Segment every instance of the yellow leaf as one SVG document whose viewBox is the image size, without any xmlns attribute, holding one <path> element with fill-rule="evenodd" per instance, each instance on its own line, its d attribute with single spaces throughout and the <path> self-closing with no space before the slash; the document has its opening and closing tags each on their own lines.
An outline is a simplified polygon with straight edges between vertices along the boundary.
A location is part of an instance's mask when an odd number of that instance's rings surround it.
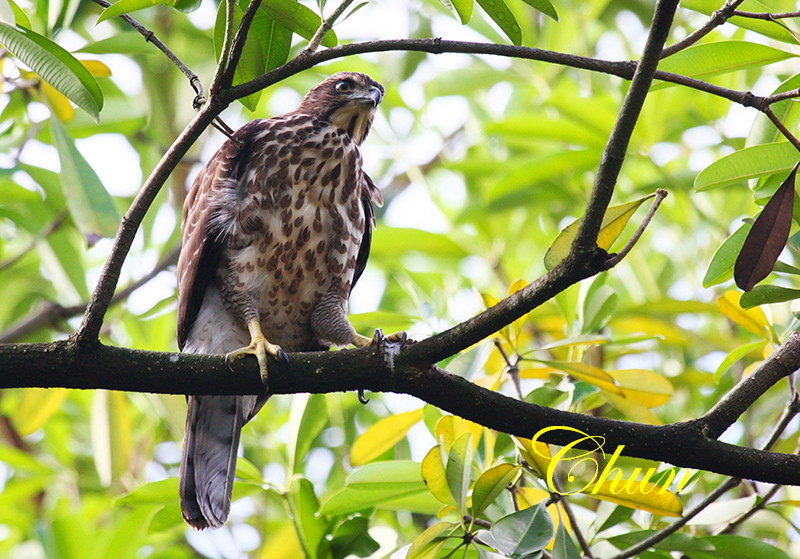
<svg viewBox="0 0 800 559">
<path fill-rule="evenodd" d="M 751 332 L 765 339 L 775 341 L 776 336 L 765 315 L 760 307 L 755 307 L 746 310 L 741 307 L 739 303 L 741 295 L 736 291 L 730 290 L 717 299 L 717 304 L 721 312 L 733 322 Z"/>
<path fill-rule="evenodd" d="M 487 508 L 497 497 L 501 492 L 514 482 L 519 473 L 521 467 L 506 463 L 502 463 L 483 472 L 475 483 L 472 493 L 472 515 L 477 516 Z"/>
<path fill-rule="evenodd" d="M 643 202 L 656 195 L 650 194 L 639 199 L 625 204 L 609 207 L 603 219 L 597 241 L 597 246 L 603 249 L 608 250 L 620 234 L 634 213 Z M 549 271 L 566 258 L 570 251 L 571 245 L 579 228 L 583 218 L 579 218 L 562 230 L 545 254 L 544 261 L 546 267 Z"/>
<path fill-rule="evenodd" d="M 438 552 L 446 542 L 444 536 L 445 532 L 450 531 L 456 526 L 452 523 L 448 522 L 441 522 L 433 525 L 424 530 L 411 544 L 406 555 L 406 559 L 421 559 L 427 557 L 436 557 L 429 554 L 433 551 Z"/>
<path fill-rule="evenodd" d="M 80 60 L 81 64 L 85 66 L 94 77 L 110 77 L 112 73 L 109 67 L 104 63 L 98 60 Z"/>
<path fill-rule="evenodd" d="M 630 316 L 618 315 L 613 317 L 609 320 L 608 325 L 615 333 L 622 334 L 645 334 L 658 337 L 671 344 L 678 345 L 686 345 L 689 341 L 689 337 L 685 331 L 671 322 L 656 318 L 638 315 Z"/>
<path fill-rule="evenodd" d="M 508 289 L 508 294 L 509 296 L 515 293 L 523 288 L 528 285 L 529 282 L 522 278 L 519 278 L 510 285 Z"/>
<path fill-rule="evenodd" d="M 532 367 L 519 370 L 520 378 L 548 380 L 553 373 L 560 373 L 560 370 L 550 367 Z"/>
<path fill-rule="evenodd" d="M 13 417 L 18 433 L 22 436 L 26 436 L 43 427 L 46 423 L 60 408 L 69 393 L 68 389 L 58 388 L 27 388 L 22 390 L 22 398 Z"/>
<path fill-rule="evenodd" d="M 544 479 L 545 478 L 552 458 L 549 447 L 546 443 L 537 440 L 535 443 L 530 439 L 514 436 L 512 438 L 523 459 Z"/>
<path fill-rule="evenodd" d="M 375 459 L 391 448 L 406 436 L 408 430 L 422 419 L 424 409 L 419 409 L 390 416 L 380 420 L 369 428 L 352 445 L 350 456 L 350 465 L 357 466 L 365 464 Z"/>
<path fill-rule="evenodd" d="M 639 369 L 628 369 L 624 370 L 609 371 L 609 375 L 613 377 L 627 399 L 633 400 L 648 408 L 658 407 L 668 401 L 673 392 L 673 386 L 665 377 L 652 371 Z"/>
<path fill-rule="evenodd" d="M 614 407 L 623 413 L 629 419 L 641 423 L 656 425 L 664 424 L 649 408 L 634 400 L 622 397 L 603 390 L 603 397 Z"/>
<path fill-rule="evenodd" d="M 45 81 L 40 82 L 41 91 L 45 98 L 49 107 L 56 118 L 62 122 L 70 122 L 74 117 L 75 111 L 70 101 L 62 94 Z"/>
<path fill-rule="evenodd" d="M 441 445 L 436 445 L 430 450 L 422 461 L 421 466 L 421 475 L 428 489 L 437 500 L 447 505 L 455 505 L 455 502 L 451 494 L 448 483 L 443 458 Z"/>
<path fill-rule="evenodd" d="M 649 482 L 643 482 L 632 479 L 614 479 L 587 488 L 583 493 L 592 497 L 611 502 L 631 508 L 642 510 L 661 516 L 680 517 L 683 509 L 682 504 L 678 496 L 665 488 Z"/>
<path fill-rule="evenodd" d="M 502 368 L 500 371 L 494 374 L 478 378 L 474 380 L 474 384 L 480 386 L 489 390 L 495 391 L 499 388 L 502 383 L 503 378 L 505 374 Z"/>
<path fill-rule="evenodd" d="M 442 444 L 445 452 L 449 452 L 453 442 L 466 433 L 472 433 L 472 443 L 473 451 L 477 449 L 484 428 L 480 425 L 457 416 L 449 415 L 443 415 L 437 422 L 435 429 L 436 440 Z"/>
<path fill-rule="evenodd" d="M 298 557 L 302 557 L 304 553 L 293 523 L 291 522 L 286 522 L 275 528 L 271 528 L 268 534 L 266 534 L 266 540 L 257 554 L 258 559 L 295 559 Z"/>
<path fill-rule="evenodd" d="M 126 470 L 129 464 L 132 451 L 132 426 L 130 417 L 129 402 L 126 393 L 114 391 L 99 390 L 94 393 L 91 417 L 91 431 L 92 447 L 95 464 L 102 485 L 108 486 Z"/>
<path fill-rule="evenodd" d="M 558 362 L 542 361 L 540 362 L 567 373 L 578 380 L 582 380 L 599 388 L 621 396 L 623 391 L 616 385 L 614 380 L 611 376 L 601 369 L 584 363 L 566 362 Z"/>
</svg>

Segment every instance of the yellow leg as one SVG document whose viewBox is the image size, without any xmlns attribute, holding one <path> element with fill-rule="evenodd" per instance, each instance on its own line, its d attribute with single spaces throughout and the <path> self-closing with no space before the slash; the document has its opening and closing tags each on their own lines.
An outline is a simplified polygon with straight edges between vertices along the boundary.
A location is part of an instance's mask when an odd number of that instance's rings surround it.
<svg viewBox="0 0 800 559">
<path fill-rule="evenodd" d="M 288 359 L 285 353 L 280 346 L 270 343 L 265 337 L 261 329 L 258 319 L 251 319 L 247 324 L 251 338 L 251 342 L 249 346 L 227 353 L 226 360 L 232 362 L 246 355 L 255 355 L 258 361 L 262 380 L 267 384 L 268 375 L 267 354 L 276 359 L 284 361 Z"/>
<path fill-rule="evenodd" d="M 404 343 L 407 337 L 406 332 L 402 331 L 391 334 L 385 337 L 380 330 L 376 330 L 375 336 L 371 338 L 355 333 L 352 343 L 355 347 L 363 347 L 371 345 L 383 340 L 385 340 L 391 343 Z"/>
</svg>

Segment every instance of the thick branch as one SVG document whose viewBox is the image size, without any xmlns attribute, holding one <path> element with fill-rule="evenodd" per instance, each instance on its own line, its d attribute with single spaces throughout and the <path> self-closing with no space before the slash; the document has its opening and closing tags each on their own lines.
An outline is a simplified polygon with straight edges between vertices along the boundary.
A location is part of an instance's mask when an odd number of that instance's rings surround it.
<svg viewBox="0 0 800 559">
<path fill-rule="evenodd" d="M 605 437 L 605 452 L 612 452 L 619 445 L 624 445 L 623 455 L 665 462 L 678 466 L 779 484 L 800 485 L 800 457 L 737 447 L 710 439 L 693 423 L 683 423 L 661 426 L 639 424 L 584 415 L 541 407 L 516 400 L 474 385 L 462 378 L 437 369 L 424 369 L 398 365 L 390 369 L 376 346 L 366 348 L 333 352 L 290 354 L 290 369 L 275 362 L 270 363 L 270 386 L 275 394 L 306 392 L 321 393 L 362 389 L 410 394 L 443 409 L 502 432 L 530 437 L 542 428 L 555 425 L 573 427 L 588 434 Z M 100 345 L 89 351 L 78 352 L 66 341 L 50 344 L 0 345 L 0 387 L 36 386 L 123 390 L 185 394 L 256 394 L 263 388 L 255 361 L 242 362 L 232 370 L 226 369 L 223 357 L 138 351 Z M 540 440 L 561 445 L 573 442 L 575 433 L 553 430 Z"/>
</svg>

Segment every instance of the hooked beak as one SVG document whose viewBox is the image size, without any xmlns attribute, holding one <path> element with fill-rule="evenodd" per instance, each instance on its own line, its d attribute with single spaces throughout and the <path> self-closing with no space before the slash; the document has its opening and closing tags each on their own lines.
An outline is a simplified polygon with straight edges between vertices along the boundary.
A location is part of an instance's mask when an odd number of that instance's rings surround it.
<svg viewBox="0 0 800 559">
<path fill-rule="evenodd" d="M 370 105 L 374 108 L 382 101 L 383 93 L 376 86 L 371 86 L 367 93 L 358 97 L 357 100 L 362 103 Z"/>
</svg>

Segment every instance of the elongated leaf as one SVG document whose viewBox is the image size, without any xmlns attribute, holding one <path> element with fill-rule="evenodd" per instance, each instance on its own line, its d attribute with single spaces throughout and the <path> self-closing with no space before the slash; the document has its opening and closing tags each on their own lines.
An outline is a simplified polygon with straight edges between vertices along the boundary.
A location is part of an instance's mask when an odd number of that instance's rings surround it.
<svg viewBox="0 0 800 559">
<path fill-rule="evenodd" d="M 431 547 L 442 541 L 445 533 L 453 530 L 457 525 L 449 522 L 440 522 L 430 526 L 419 535 L 412 543 L 408 550 L 407 554 L 405 555 L 406 559 L 419 559 L 423 557 L 427 557 Z"/>
<path fill-rule="evenodd" d="M 290 458 L 289 476 L 298 472 L 303 459 L 317 436 L 329 421 L 325 397 L 323 394 L 295 394 L 293 398 L 290 410 L 289 425 L 289 439 L 287 451 Z"/>
<path fill-rule="evenodd" d="M 363 516 L 352 516 L 346 518 L 334 527 L 330 539 L 326 538 L 321 542 L 322 548 L 318 554 L 321 558 L 329 556 L 325 549 L 330 549 L 333 557 L 339 558 L 354 555 L 361 557 L 370 556 L 380 548 L 380 544 L 368 534 L 369 520 Z"/>
<path fill-rule="evenodd" d="M 535 442 L 530 439 L 514 436 L 513 440 L 522 457 L 530 466 L 536 470 L 540 477 L 545 478 L 552 459 L 549 447 L 547 444 L 537 440 Z"/>
<path fill-rule="evenodd" d="M 508 37 L 514 45 L 521 45 L 522 39 L 522 31 L 514 15 L 503 0 L 477 0 L 478 3 L 489 16 Z"/>
<path fill-rule="evenodd" d="M 428 489 L 435 498 L 444 504 L 449 505 L 455 505 L 455 501 L 449 489 L 441 445 L 436 445 L 427 453 L 421 464 L 421 474 L 425 484 Z"/>
<path fill-rule="evenodd" d="M 679 497 L 670 491 L 653 483 L 638 481 L 634 479 L 608 480 L 599 485 L 594 485 L 586 489 L 583 493 L 599 499 L 608 501 L 628 507 L 646 511 L 658 515 L 680 517 L 683 509 Z"/>
<path fill-rule="evenodd" d="M 6 21 L 11 25 L 15 24 L 28 29 L 32 28 L 30 20 L 25 11 L 20 8 L 13 0 L 7 0 L 13 14 L 13 21 Z"/>
<path fill-rule="evenodd" d="M 483 430 L 483 426 L 457 416 L 449 415 L 442 415 L 436 424 L 435 431 L 436 440 L 441 443 L 445 452 L 449 452 L 452 444 L 465 433 L 472 433 L 472 444 L 473 450 L 477 449 Z"/>
<path fill-rule="evenodd" d="M 668 401 L 674 390 L 672 385 L 668 379 L 652 371 L 640 369 L 627 369 L 623 370 L 609 371 L 610 375 L 621 389 L 625 398 L 633 400 L 649 408 L 660 406 Z"/>
<path fill-rule="evenodd" d="M 0 22 L 0 43 L 45 81 L 85 111 L 97 122 L 103 104 L 103 94 L 95 79 L 87 69 L 67 51 L 47 38 L 23 27 L 14 27 Z"/>
<path fill-rule="evenodd" d="M 308 40 L 312 38 L 322 23 L 320 16 L 304 5 L 294 0 L 271 0 L 262 3 L 259 7 L 279 24 L 284 27 Z M 331 30 L 326 33 L 322 41 L 322 46 L 332 47 L 337 45 L 338 41 L 335 32 Z"/>
<path fill-rule="evenodd" d="M 248 33 L 248 35 L 239 60 L 234 72 L 233 85 L 238 85 L 254 78 L 263 73 L 266 67 L 263 50 L 257 39 L 257 33 Z M 224 43 L 226 27 L 226 5 L 224 2 L 219 4 L 214 29 L 214 46 L 216 57 L 220 59 Z M 261 94 L 260 91 L 238 100 L 252 112 L 256 107 Z M 243 17 L 243 10 L 237 3 L 234 7 L 234 28 L 238 27 Z M 257 16 L 266 17 L 260 12 Z M 254 17 L 253 25 L 256 26 Z"/>
<path fill-rule="evenodd" d="M 609 207 L 603 219 L 597 241 L 597 246 L 608 251 L 620 234 L 636 210 L 647 200 L 656 195 L 651 194 L 625 204 Z M 550 270 L 567 257 L 571 246 L 582 220 L 582 217 L 564 228 L 548 249 L 544 258 L 545 267 Z"/>
<path fill-rule="evenodd" d="M 471 477 L 471 467 L 473 451 L 471 441 L 472 437 L 472 433 L 464 433 L 452 445 L 449 452 L 447 464 L 445 469 L 448 486 L 456 504 L 462 516 L 466 512 L 467 494 L 470 485 Z"/>
<path fill-rule="evenodd" d="M 50 119 L 50 126 L 55 146 L 59 154 L 61 166 L 60 178 L 68 207 L 75 223 L 91 244 L 98 237 L 114 237 L 121 218 L 112 198 L 93 169 L 80 153 L 72 140 L 56 119 Z"/>
<path fill-rule="evenodd" d="M 793 46 L 797 44 L 797 39 L 788 31 L 780 25 L 776 25 L 774 21 L 761 20 L 749 17 L 734 16 L 726 20 L 726 22 L 744 29 L 748 29 L 774 39 L 792 44 Z M 681 8 L 694 10 L 709 16 L 719 9 L 721 5 L 718 0 L 681 0 Z M 739 7 L 739 9 L 746 10 L 751 9 L 755 6 L 748 6 L 746 2 L 745 5 Z M 754 11 L 759 11 L 760 8 L 764 8 L 764 4 L 755 4 L 756 8 Z"/>
<path fill-rule="evenodd" d="M 795 196 L 795 178 L 798 166 L 796 164 L 789 175 L 767 204 L 753 224 L 745 240 L 734 267 L 734 278 L 738 287 L 745 291 L 749 291 L 759 282 L 770 274 L 789 237 Z"/>
<path fill-rule="evenodd" d="M 470 21 L 473 13 L 474 5 L 474 0 L 451 0 L 452 7 L 458 16 L 461 23 L 466 24 Z"/>
<path fill-rule="evenodd" d="M 623 394 L 620 388 L 616 385 L 614 379 L 602 369 L 583 363 L 563 362 L 541 361 L 541 363 L 565 372 L 577 379 L 587 382 L 592 385 L 617 395 L 622 396 Z"/>
<path fill-rule="evenodd" d="M 752 352 L 757 352 L 762 351 L 767 343 L 766 339 L 754 342 L 740 346 L 729 352 L 717 368 L 714 374 L 715 382 L 718 382 L 721 377 L 733 364 Z"/>
<path fill-rule="evenodd" d="M 526 556 L 544 548 L 553 536 L 553 523 L 545 507 L 545 502 L 536 506 L 528 508 L 501 518 L 494 523 L 491 529 L 491 534 L 498 549 L 510 557 L 515 558 Z"/>
<path fill-rule="evenodd" d="M 582 556 L 574 542 L 572 540 L 564 524 L 560 524 L 557 529 L 552 550 L 552 555 L 553 559 L 581 559 Z"/>
<path fill-rule="evenodd" d="M 555 21 L 559 21 L 558 15 L 556 10 L 552 3 L 548 0 L 522 0 L 527 4 L 531 6 L 537 10 L 541 12 Z"/>
<path fill-rule="evenodd" d="M 26 388 L 22 389 L 23 394 L 13 418 L 16 429 L 21 436 L 27 436 L 39 429 L 59 410 L 70 392 L 66 389 L 57 388 L 53 389 Z"/>
<path fill-rule="evenodd" d="M 743 294 L 740 300 L 740 305 L 745 309 L 749 309 L 764 304 L 776 303 L 790 301 L 800 298 L 800 289 L 793 289 L 775 285 L 760 285 L 755 287 L 750 291 Z"/>
<path fill-rule="evenodd" d="M 499 494 L 511 484 L 519 473 L 521 467 L 506 463 L 493 467 L 482 473 L 476 482 L 472 494 L 472 515 L 476 516 L 483 512 L 497 497 Z"/>
<path fill-rule="evenodd" d="M 790 555 L 778 548 L 763 541 L 757 539 L 735 535 L 721 535 L 702 537 L 701 541 L 706 542 L 714 546 L 714 551 L 702 552 L 692 552 L 692 559 L 748 559 L 756 557 L 760 559 L 790 559 Z"/>
<path fill-rule="evenodd" d="M 747 180 L 790 171 L 797 161 L 797 150 L 788 142 L 777 142 L 744 148 L 719 159 L 698 174 L 695 180 L 695 190 L 699 192 L 746 183 Z"/>
<path fill-rule="evenodd" d="M 753 222 L 746 222 L 727 238 L 717 250 L 711 260 L 703 280 L 703 287 L 707 288 L 726 281 L 732 277 L 734 265 Z"/>
<path fill-rule="evenodd" d="M 289 490 L 288 501 L 295 527 L 306 557 L 310 559 L 316 559 L 319 545 L 326 533 L 328 523 L 322 516 L 318 515 L 319 505 L 313 486 L 309 480 L 297 475 L 292 481 Z"/>
<path fill-rule="evenodd" d="M 362 465 L 373 460 L 391 448 L 407 435 L 408 430 L 422 419 L 422 408 L 390 416 L 383 419 L 373 425 L 355 441 L 351 449 L 350 458 L 351 465 L 356 466 Z"/>
<path fill-rule="evenodd" d="M 775 340 L 776 336 L 763 311 L 759 308 L 743 309 L 739 302 L 740 295 L 735 291 L 729 290 L 717 299 L 717 303 L 718 307 L 722 313 L 735 323 L 749 331 L 767 340 Z"/>
<path fill-rule="evenodd" d="M 92 449 L 96 468 L 101 482 L 104 486 L 108 486 L 127 468 L 132 450 L 132 426 L 130 417 L 129 404 L 125 393 L 113 391 L 99 390 L 94 393 L 91 421 Z"/>
<path fill-rule="evenodd" d="M 703 79 L 752 67 L 759 67 L 791 58 L 794 54 L 764 45 L 752 42 L 740 41 L 719 41 L 711 43 L 698 44 L 678 52 L 659 63 L 659 70 L 688 76 Z"/>
<path fill-rule="evenodd" d="M 174 3 L 172 0 L 117 0 L 101 13 L 97 21 L 99 23 L 110 18 L 157 5 L 170 5 Z"/>
</svg>

